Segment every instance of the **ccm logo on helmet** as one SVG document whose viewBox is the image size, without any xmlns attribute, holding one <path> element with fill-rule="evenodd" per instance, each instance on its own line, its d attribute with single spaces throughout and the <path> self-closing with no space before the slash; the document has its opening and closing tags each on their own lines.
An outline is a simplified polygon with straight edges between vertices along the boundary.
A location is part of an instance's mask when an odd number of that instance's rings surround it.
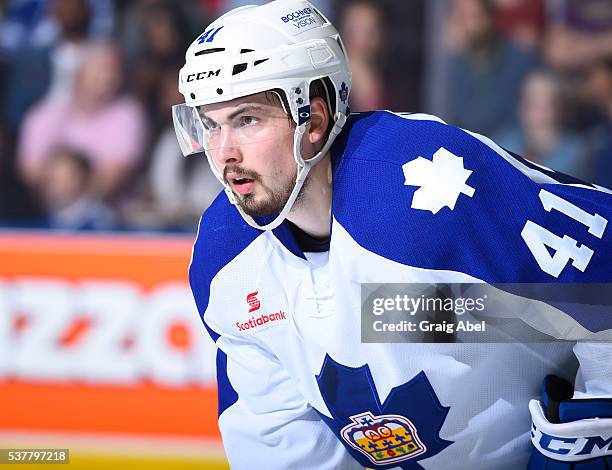
<svg viewBox="0 0 612 470">
<path fill-rule="evenodd" d="M 281 18 L 284 23 L 288 23 L 290 21 L 295 21 L 311 15 L 311 13 L 312 13 L 310 8 L 307 7 L 301 10 L 297 10 L 282 17 Z"/>
<path fill-rule="evenodd" d="M 212 76 L 216 76 L 218 77 L 221 71 L 221 69 L 214 71 L 200 72 L 196 74 L 189 74 L 186 81 L 189 82 L 196 80 L 201 80 L 206 78 L 210 78 Z"/>
</svg>

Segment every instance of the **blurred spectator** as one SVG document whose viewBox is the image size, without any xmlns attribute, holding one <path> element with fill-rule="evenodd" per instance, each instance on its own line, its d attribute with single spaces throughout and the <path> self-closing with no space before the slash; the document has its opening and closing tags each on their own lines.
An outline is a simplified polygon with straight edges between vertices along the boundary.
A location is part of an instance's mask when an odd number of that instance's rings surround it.
<svg viewBox="0 0 612 470">
<path fill-rule="evenodd" d="M 88 26 L 92 21 L 92 17 L 88 2 L 83 0 L 54 0 L 54 16 L 61 26 L 62 40 L 56 43 L 55 47 L 51 54 L 52 74 L 49 95 L 67 95 L 73 87 L 75 75 L 85 52 Z"/>
<path fill-rule="evenodd" d="M 490 6 L 493 10 L 493 22 L 496 30 L 524 48 L 529 49 L 537 48 L 546 26 L 546 0 L 490 0 Z M 446 39 L 446 47 L 453 51 L 460 51 L 466 47 L 468 39 L 464 25 L 457 18 L 447 24 Z M 438 6 L 443 4 L 437 0 Z"/>
<path fill-rule="evenodd" d="M 523 49 L 496 31 L 494 21 L 496 10 L 492 0 L 453 0 L 450 21 L 451 40 L 459 49 L 454 51 L 449 68 L 449 109 L 447 119 L 454 125 L 487 135 L 492 135 L 504 128 L 516 124 L 516 107 L 523 79 L 538 63 L 538 56 L 531 51 Z"/>
<path fill-rule="evenodd" d="M 544 71 L 538 71 L 529 75 L 523 84 L 519 107 L 519 126 L 507 130 L 496 137 L 495 141 L 500 145 L 536 163 L 572 176 L 585 177 L 585 151 L 584 146 L 577 136 L 565 130 L 563 119 L 565 109 L 563 105 L 563 95 L 560 81 L 551 73 Z"/>
<path fill-rule="evenodd" d="M 537 49 L 545 28 L 545 0 L 494 0 L 496 8 L 496 14 L 495 21 L 497 29 L 525 48 Z"/>
<path fill-rule="evenodd" d="M 591 166 L 592 170 L 589 180 L 612 190 L 612 57 L 600 60 L 594 63 L 587 72 L 586 92 L 593 105 L 597 106 L 605 117 L 604 121 L 593 130 L 591 143 L 593 161 Z"/>
<path fill-rule="evenodd" d="M 110 34 L 112 27 L 112 4 L 107 0 L 98 1 L 76 0 L 56 0 L 43 2 L 14 2 L 15 16 L 24 22 L 19 28 L 19 22 L 13 17 L 13 24 L 5 34 L 14 38 L 6 41 L 15 43 L 15 57 L 8 70 L 8 76 L 4 91 L 6 100 L 3 104 L 3 119 L 11 132 L 16 132 L 27 109 L 47 92 L 58 95 L 68 93 L 73 85 L 73 79 L 84 52 L 86 40 L 89 36 Z M 30 19 L 39 26 L 28 24 Z M 11 23 L 11 18 L 7 18 L 7 22 Z M 35 29 L 28 30 L 29 25 Z"/>
<path fill-rule="evenodd" d="M 203 12 L 205 12 L 207 16 L 216 18 L 226 11 L 227 0 L 197 0 L 198 5 L 199 5 Z"/>
<path fill-rule="evenodd" d="M 178 79 L 178 73 L 184 62 L 184 52 L 196 33 L 191 28 L 187 18 L 180 8 L 174 3 L 159 1 L 150 1 L 142 5 L 142 15 L 144 45 L 138 56 L 131 60 L 129 65 L 130 89 L 132 94 L 140 99 L 144 106 L 150 119 L 151 131 L 155 134 L 160 131 L 166 123 L 170 108 L 161 109 L 157 102 L 159 95 L 158 88 L 164 74 L 169 72 L 174 73 L 175 87 Z"/>
<path fill-rule="evenodd" d="M 566 70 L 571 70 L 587 66 L 593 62 L 612 55 L 612 0 L 549 0 L 548 19 L 550 25 L 544 49 L 547 61 L 556 68 Z"/>
<path fill-rule="evenodd" d="M 34 199 L 20 181 L 15 177 L 13 153 L 13 142 L 7 135 L 7 133 L 0 128 L 0 226 L 11 225 L 23 225 L 29 221 L 39 219 L 41 212 Z"/>
<path fill-rule="evenodd" d="M 384 42 L 384 12 L 378 5 L 366 0 L 362 0 L 355 2 L 350 2 L 340 13 L 340 32 L 347 50 L 353 74 L 352 88 L 350 98 L 351 109 L 355 111 L 363 111 L 384 108 L 384 78 L 382 74 L 381 53 Z"/>
<path fill-rule="evenodd" d="M 393 41 L 394 25 L 388 14 L 399 14 L 402 10 L 397 6 L 374 0 L 355 0 L 342 3 L 339 12 L 339 28 L 352 69 L 352 86 L 350 98 L 351 111 L 366 111 L 374 109 L 389 109 L 397 111 L 409 111 L 417 108 L 420 97 L 420 61 L 422 53 L 420 41 L 411 41 L 412 50 L 401 49 L 400 36 L 419 35 L 420 28 L 415 26 L 414 31 L 411 30 L 411 23 L 422 23 L 423 8 L 421 2 L 412 2 L 411 16 L 407 15 L 403 18 L 402 31 L 397 31 Z"/>
<path fill-rule="evenodd" d="M 0 24 L 0 56 L 11 56 L 17 51 L 25 47 L 44 48 L 50 46 L 62 36 L 62 31 L 65 27 L 62 19 L 53 11 L 58 8 L 66 10 L 75 10 L 83 8 L 80 3 L 68 2 L 61 0 L 8 0 L 5 14 Z M 91 14 L 91 20 L 87 25 L 87 36 L 92 37 L 108 37 L 112 32 L 114 21 L 114 8 L 112 0 L 88 0 L 86 5 Z"/>
<path fill-rule="evenodd" d="M 49 44 L 40 43 L 38 30 L 40 25 L 48 20 L 48 1 L 42 0 L 8 0 L 4 8 L 4 14 L 0 22 L 0 59 L 9 61 L 17 50 L 25 46 L 36 46 L 41 47 Z"/>
<path fill-rule="evenodd" d="M 52 228 L 56 228 L 76 230 L 91 229 L 111 229 L 114 225 L 114 217 L 112 211 L 104 205 L 96 192 L 93 179 L 94 175 L 91 160 L 77 152 L 64 148 L 53 151 L 43 165 L 43 172 L 39 187 L 39 196 L 47 212 L 47 223 Z"/>
<path fill-rule="evenodd" d="M 138 60 L 151 49 L 156 50 L 161 48 L 157 46 L 150 47 L 149 40 L 155 32 L 150 30 L 151 26 L 150 13 L 167 12 L 170 16 L 166 22 L 179 31 L 173 31 L 172 35 L 178 35 L 185 48 L 190 44 L 197 34 L 201 33 L 209 22 L 210 10 L 203 5 L 201 0 L 183 0 L 179 2 L 170 0 L 132 0 L 117 2 L 118 14 L 116 37 L 125 55 L 130 62 Z M 171 44 L 169 49 L 180 49 L 180 45 Z M 168 32 L 164 31 L 156 37 L 160 38 Z M 171 38 L 172 43 L 176 40 Z"/>
<path fill-rule="evenodd" d="M 123 77 L 120 58 L 117 49 L 109 43 L 96 43 L 89 46 L 83 62 L 79 68 L 72 93 L 68 96 L 50 96 L 28 113 L 21 133 L 18 151 L 18 168 L 23 179 L 32 189 L 39 186 L 44 169 L 44 163 L 53 148 L 66 145 L 83 153 L 92 161 L 97 189 L 105 198 L 116 194 L 141 158 L 146 130 L 143 112 L 138 104 L 132 99 L 119 93 Z"/>
<path fill-rule="evenodd" d="M 204 211 L 223 188 L 211 171 L 205 154 L 183 158 L 176 139 L 170 113 L 167 113 L 166 125 L 153 147 L 150 171 L 148 176 L 153 200 L 152 210 L 158 225 L 167 228 L 179 228 L 191 230 L 197 225 L 197 221 Z M 168 110 L 174 105 L 183 101 L 182 95 L 177 91 L 176 78 L 173 73 L 166 73 L 160 84 L 159 91 L 160 95 L 159 102 L 161 109 Z"/>
</svg>

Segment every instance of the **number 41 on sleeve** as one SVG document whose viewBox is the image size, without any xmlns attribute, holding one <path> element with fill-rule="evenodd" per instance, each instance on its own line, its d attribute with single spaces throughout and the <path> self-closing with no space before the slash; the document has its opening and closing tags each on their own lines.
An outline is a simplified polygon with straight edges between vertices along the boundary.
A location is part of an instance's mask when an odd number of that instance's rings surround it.
<svg viewBox="0 0 612 470">
<path fill-rule="evenodd" d="M 566 266 L 568 262 L 572 259 L 572 266 L 583 272 L 585 271 L 592 257 L 594 251 L 584 244 L 579 246 L 577 241 L 566 235 L 560 237 L 528 219 L 522 231 L 521 235 L 542 270 L 554 277 L 558 277 Z M 588 233 L 601 239 L 604 233 L 608 220 L 597 214 L 593 215 L 554 194 L 542 189 L 538 194 L 545 210 L 549 212 L 554 209 L 588 227 Z M 551 256 L 546 246 L 554 250 L 554 255 Z"/>
</svg>

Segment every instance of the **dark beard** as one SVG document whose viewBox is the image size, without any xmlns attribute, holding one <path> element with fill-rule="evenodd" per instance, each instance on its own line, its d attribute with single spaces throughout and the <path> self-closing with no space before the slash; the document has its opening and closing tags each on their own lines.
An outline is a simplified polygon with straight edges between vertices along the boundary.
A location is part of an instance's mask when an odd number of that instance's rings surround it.
<svg viewBox="0 0 612 470">
<path fill-rule="evenodd" d="M 233 192 L 238 204 L 246 214 L 252 217 L 258 217 L 271 215 L 280 213 L 288 200 L 294 185 L 295 177 L 293 177 L 283 186 L 274 190 L 264 187 L 267 196 L 264 201 L 256 201 L 255 195 L 251 194 L 242 195 Z M 224 169 L 224 181 L 229 184 L 226 174 L 231 171 L 235 172 L 243 177 L 248 178 L 262 185 L 260 175 L 254 172 L 243 171 L 238 165 L 234 166 L 229 166 Z"/>
<path fill-rule="evenodd" d="M 274 191 L 266 191 L 267 197 L 265 201 L 256 202 L 254 194 L 236 195 L 238 203 L 247 215 L 254 217 L 266 216 L 280 213 L 286 204 L 293 189 L 294 185 L 293 181 L 289 181 L 286 185 Z"/>
<path fill-rule="evenodd" d="M 266 194 L 269 196 L 266 201 L 256 202 L 253 194 L 242 195 L 234 193 L 237 203 L 245 213 L 252 217 L 258 217 L 274 215 L 280 213 L 286 204 L 294 188 L 296 175 L 293 175 L 284 186 L 273 191 L 266 188 Z M 231 170 L 262 184 L 258 174 L 250 172 L 244 172 L 236 167 L 229 167 L 224 170 L 224 180 L 226 181 L 225 174 Z M 293 205 L 292 209 L 297 207 L 303 202 L 305 193 L 310 180 L 310 175 L 308 175 Z"/>
</svg>

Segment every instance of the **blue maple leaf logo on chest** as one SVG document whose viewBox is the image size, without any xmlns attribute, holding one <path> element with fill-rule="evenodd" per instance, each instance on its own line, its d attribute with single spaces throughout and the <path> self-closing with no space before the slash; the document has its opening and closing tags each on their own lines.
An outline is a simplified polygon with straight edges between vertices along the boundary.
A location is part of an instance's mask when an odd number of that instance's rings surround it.
<svg viewBox="0 0 612 470">
<path fill-rule="evenodd" d="M 392 389 L 384 403 L 381 403 L 368 364 L 355 368 L 345 366 L 334 361 L 330 356 L 326 355 L 322 369 L 317 378 L 318 388 L 333 418 L 330 418 L 320 413 L 321 417 L 335 433 L 354 458 L 364 466 L 378 468 L 422 469 L 418 461 L 433 456 L 448 447 L 453 442 L 440 438 L 439 433 L 450 408 L 441 405 L 425 373 L 421 372 L 409 381 Z"/>
</svg>

